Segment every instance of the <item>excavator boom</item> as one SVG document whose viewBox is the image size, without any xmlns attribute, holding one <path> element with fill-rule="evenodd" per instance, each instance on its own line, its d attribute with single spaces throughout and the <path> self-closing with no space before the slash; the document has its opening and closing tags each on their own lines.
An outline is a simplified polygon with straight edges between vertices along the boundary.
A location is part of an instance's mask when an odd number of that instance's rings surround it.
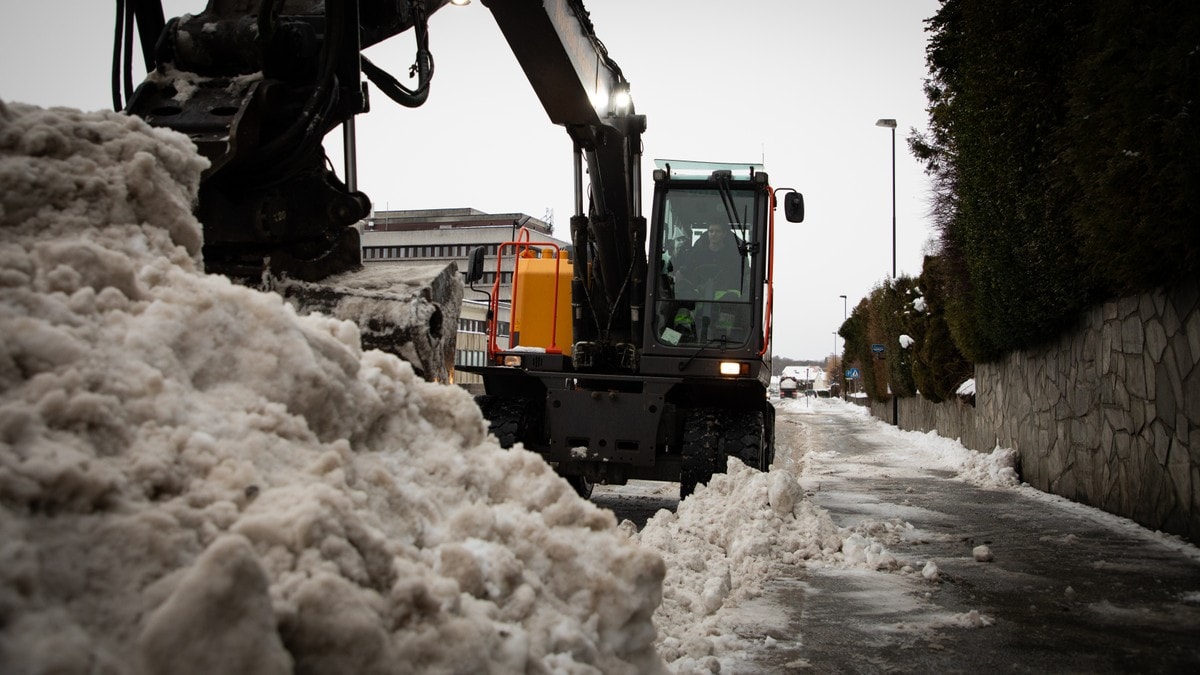
<svg viewBox="0 0 1200 675">
<path fill-rule="evenodd" d="M 635 114 L 628 81 L 595 32 L 588 13 L 579 0 L 484 0 L 553 123 L 564 126 L 573 142 L 575 154 L 575 212 L 571 220 L 576 277 L 573 283 L 575 309 L 574 334 L 578 343 L 577 360 L 589 359 L 598 364 L 610 363 L 612 350 L 619 345 L 639 345 L 640 303 L 644 290 L 646 222 L 641 214 L 641 135 L 647 124 L 644 116 Z M 585 213 L 582 173 L 585 164 L 590 182 L 589 205 Z"/>
</svg>

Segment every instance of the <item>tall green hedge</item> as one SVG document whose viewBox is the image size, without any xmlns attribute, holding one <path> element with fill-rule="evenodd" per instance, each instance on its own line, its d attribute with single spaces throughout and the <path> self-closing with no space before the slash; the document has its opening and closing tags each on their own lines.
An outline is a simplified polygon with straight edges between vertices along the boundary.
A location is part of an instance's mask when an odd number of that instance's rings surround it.
<svg viewBox="0 0 1200 675">
<path fill-rule="evenodd" d="M 945 318 L 948 295 L 946 261 L 940 257 L 926 256 L 918 288 L 921 299 L 919 313 L 923 325 L 922 338 L 916 345 L 912 373 L 915 384 L 924 397 L 934 402 L 949 400 L 954 397 L 959 386 L 973 375 L 973 365 L 957 347 Z"/>
<path fill-rule="evenodd" d="M 919 280 L 902 278 L 879 285 L 856 308 L 839 332 L 846 341 L 845 363 L 860 367 L 869 396 L 886 399 L 888 386 L 900 397 L 917 392 L 935 401 L 947 399 L 978 363 L 1055 338 L 1086 308 L 1111 296 L 1149 290 L 1200 274 L 1200 1 L 1169 0 L 1151 3 L 1130 0 L 945 0 L 929 23 L 929 133 L 910 136 L 910 149 L 924 164 L 935 185 L 934 221 L 938 229 L 938 255 L 927 258 Z M 869 348 L 874 342 L 886 345 L 887 361 L 877 360 Z M 900 350 L 899 335 L 913 337 L 912 350 Z"/>
<path fill-rule="evenodd" d="M 960 384 L 972 375 L 973 367 L 956 347 L 944 318 L 941 282 L 933 276 L 940 264 L 936 258 L 926 258 L 926 271 L 919 280 L 904 276 L 878 285 L 855 308 L 838 332 L 845 341 L 843 362 L 860 369 L 866 393 L 874 400 L 888 400 L 889 388 L 893 394 L 903 398 L 919 394 L 937 403 L 951 398 Z M 871 351 L 872 344 L 883 344 L 885 351 L 882 358 Z M 911 339 L 910 347 L 902 346 L 902 336 Z"/>
<path fill-rule="evenodd" d="M 871 298 L 865 298 L 860 301 L 838 331 L 844 342 L 842 363 L 847 367 L 859 368 L 861 386 L 871 400 L 885 400 L 889 397 L 887 387 L 887 372 L 881 361 L 876 360 L 870 349 L 871 344 L 880 339 L 878 322 L 871 319 L 878 314 L 871 312 Z"/>
<path fill-rule="evenodd" d="M 1103 289 L 1114 294 L 1140 291 L 1200 273 L 1200 2 L 1190 1 L 1134 2 L 1126 1 L 1090 3 L 1090 20 L 1078 37 L 1078 51 L 1067 87 L 1069 124 L 1060 132 L 1062 181 L 1073 188 L 1071 210 L 1086 257 Z"/>
<path fill-rule="evenodd" d="M 1075 320 L 1081 310 L 1112 294 L 1147 289 L 1200 272 L 1200 129 L 1195 109 L 1200 103 L 1200 3 L 1068 0 L 946 0 L 929 23 L 929 134 L 910 136 L 910 147 L 935 180 L 946 324 L 958 348 L 973 361 L 986 361 L 1052 338 Z"/>
</svg>

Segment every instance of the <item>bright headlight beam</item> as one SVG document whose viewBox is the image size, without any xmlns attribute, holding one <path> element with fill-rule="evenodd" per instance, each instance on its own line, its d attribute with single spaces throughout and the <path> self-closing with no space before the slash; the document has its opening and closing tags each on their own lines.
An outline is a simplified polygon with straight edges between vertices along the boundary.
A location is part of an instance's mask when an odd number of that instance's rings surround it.
<svg viewBox="0 0 1200 675">
<path fill-rule="evenodd" d="M 615 111 L 622 113 L 628 110 L 632 100 L 629 91 L 624 89 L 618 89 L 613 96 L 613 107 Z"/>
</svg>

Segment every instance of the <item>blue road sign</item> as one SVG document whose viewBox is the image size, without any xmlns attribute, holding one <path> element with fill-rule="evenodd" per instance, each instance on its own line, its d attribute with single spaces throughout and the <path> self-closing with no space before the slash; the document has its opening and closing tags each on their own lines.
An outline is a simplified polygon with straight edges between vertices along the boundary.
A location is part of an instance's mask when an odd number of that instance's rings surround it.
<svg viewBox="0 0 1200 675">
<path fill-rule="evenodd" d="M 847 379 L 860 379 L 860 371 L 856 368 L 852 368 L 844 372 Z"/>
<path fill-rule="evenodd" d="M 884 353 L 886 347 L 882 344 L 876 343 L 871 345 L 871 351 L 877 354 Z"/>
</svg>

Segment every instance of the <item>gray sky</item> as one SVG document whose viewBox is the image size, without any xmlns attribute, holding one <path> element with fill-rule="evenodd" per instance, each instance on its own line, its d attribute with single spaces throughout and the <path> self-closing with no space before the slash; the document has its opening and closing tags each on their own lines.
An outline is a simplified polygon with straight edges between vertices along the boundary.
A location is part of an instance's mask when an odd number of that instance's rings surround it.
<svg viewBox="0 0 1200 675">
<path fill-rule="evenodd" d="M 775 355 L 820 360 L 834 349 L 834 332 L 843 319 L 845 293 L 850 309 L 892 270 L 891 131 L 874 126 L 878 118 L 896 118 L 897 265 L 901 274 L 918 275 L 929 231 L 930 182 L 905 147 L 909 128 L 925 129 L 925 20 L 939 9 L 937 0 L 849 0 L 842 2 L 799 0 L 591 0 L 586 2 L 598 35 L 629 80 L 637 111 L 649 118 L 644 143 L 647 206 L 650 169 L 655 158 L 764 163 L 774 187 L 795 187 L 806 195 L 807 222 L 790 225 L 778 212 Z M 403 109 L 373 90 L 372 111 L 358 119 L 359 184 L 379 209 L 469 207 L 492 212 L 524 212 L 540 218 L 552 209 L 558 235 L 565 237 L 573 202 L 570 140 L 562 129 L 550 123 L 485 6 L 475 1 L 465 8 L 446 7 L 431 18 L 430 34 L 436 69 L 429 103 L 417 110 Z M 0 99 L 90 110 L 108 108 L 114 3 L 101 0 L 0 0 Z M 401 35 L 367 52 L 374 62 L 400 77 L 406 73 L 415 53 L 411 35 Z M 169 0 L 163 4 L 168 16 L 202 11 L 205 1 Z M 334 165 L 341 168 L 340 136 L 336 132 L 327 144 Z"/>
</svg>

